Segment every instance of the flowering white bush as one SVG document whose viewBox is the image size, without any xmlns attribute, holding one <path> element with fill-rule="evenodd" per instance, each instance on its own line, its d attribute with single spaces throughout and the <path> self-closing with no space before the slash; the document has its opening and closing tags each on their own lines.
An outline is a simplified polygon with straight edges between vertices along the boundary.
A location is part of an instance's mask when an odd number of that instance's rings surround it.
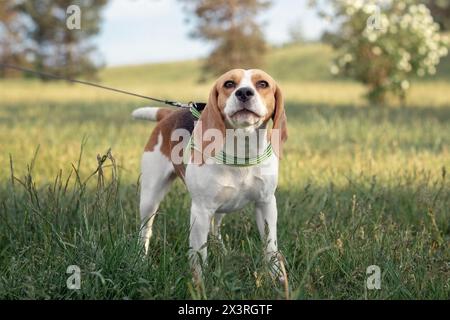
<svg viewBox="0 0 450 320">
<path fill-rule="evenodd" d="M 333 2 L 334 10 L 334 19 L 340 22 L 340 28 L 334 39 L 334 45 L 337 49 L 338 55 L 330 70 L 334 74 L 344 74 L 362 82 L 369 87 L 369 99 L 373 101 L 382 102 L 387 93 L 392 93 L 403 99 L 410 86 L 410 79 L 416 75 L 420 77 L 435 73 L 441 57 L 448 54 L 448 39 L 439 33 L 439 25 L 434 22 L 429 10 L 424 4 L 420 4 L 414 0 L 377 0 L 338 0 Z"/>
</svg>

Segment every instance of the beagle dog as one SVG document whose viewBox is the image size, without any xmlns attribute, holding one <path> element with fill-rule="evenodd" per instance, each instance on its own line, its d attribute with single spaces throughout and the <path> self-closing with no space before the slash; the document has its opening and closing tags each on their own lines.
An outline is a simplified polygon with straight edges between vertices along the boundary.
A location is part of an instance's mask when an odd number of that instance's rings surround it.
<svg viewBox="0 0 450 320">
<path fill-rule="evenodd" d="M 219 77 L 211 90 L 207 104 L 196 122 L 195 110 L 144 107 L 134 110 L 133 118 L 158 121 L 146 145 L 142 156 L 140 206 L 141 228 L 140 235 L 146 254 L 149 249 L 149 241 L 152 234 L 152 226 L 160 203 L 167 192 L 173 180 L 178 176 L 183 180 L 192 198 L 190 213 L 190 243 L 189 256 L 194 279 L 202 279 L 202 263 L 206 263 L 207 249 L 206 243 L 209 231 L 221 241 L 220 227 L 223 217 L 228 213 L 239 210 L 249 203 L 255 203 L 256 222 L 261 238 L 266 242 L 265 257 L 270 263 L 272 273 L 283 282 L 282 264 L 277 245 L 277 209 L 275 191 L 277 186 L 279 159 L 282 153 L 281 146 L 287 138 L 286 118 L 282 91 L 273 78 L 262 70 L 252 70 L 234 69 Z M 237 158 L 251 161 L 240 165 L 235 162 Z M 188 159 L 187 163 L 179 159 Z M 225 162 L 230 158 L 232 163 Z M 274 125 L 269 125 L 271 119 Z"/>
</svg>

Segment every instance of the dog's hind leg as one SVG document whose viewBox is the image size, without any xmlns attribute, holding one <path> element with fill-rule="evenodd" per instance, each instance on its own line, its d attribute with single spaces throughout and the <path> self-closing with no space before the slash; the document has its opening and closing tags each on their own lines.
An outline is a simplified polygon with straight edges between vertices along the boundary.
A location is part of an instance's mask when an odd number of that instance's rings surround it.
<svg viewBox="0 0 450 320">
<path fill-rule="evenodd" d="M 149 243 L 152 233 L 152 227 L 160 203 L 166 194 L 175 176 L 173 166 L 169 159 L 162 154 L 158 149 L 150 152 L 143 152 L 141 168 L 142 172 L 141 181 L 140 206 L 140 214 L 141 222 L 140 239 L 144 247 L 145 253 L 146 255 L 148 252 Z"/>
</svg>

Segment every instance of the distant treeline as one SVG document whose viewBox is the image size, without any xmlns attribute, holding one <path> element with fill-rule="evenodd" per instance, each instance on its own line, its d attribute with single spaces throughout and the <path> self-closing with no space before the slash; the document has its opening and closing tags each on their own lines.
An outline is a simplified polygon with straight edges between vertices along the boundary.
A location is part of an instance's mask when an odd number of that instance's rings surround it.
<svg viewBox="0 0 450 320">
<path fill-rule="evenodd" d="M 101 12 L 109 0 L 0 0 L 0 62 L 31 67 L 37 70 L 49 72 L 68 77 L 84 76 L 92 77 L 102 65 L 92 37 L 98 34 L 101 22 Z M 266 44 L 261 28 L 256 21 L 257 14 L 270 6 L 271 0 L 178 0 L 186 11 L 189 19 L 188 23 L 193 22 L 191 36 L 212 42 L 215 46 L 204 65 L 205 73 L 217 74 L 234 67 L 262 66 Z M 69 29 L 68 21 L 73 13 L 69 13 L 68 8 L 75 4 L 80 10 L 80 29 Z M 18 72 L 0 68 L 0 77 L 17 76 Z"/>
<path fill-rule="evenodd" d="M 97 51 L 94 38 L 100 31 L 101 13 L 109 0 L 0 0 L 0 63 L 21 65 L 67 77 L 76 77 L 82 75 L 86 77 L 94 77 L 97 71 L 102 65 L 102 60 Z M 211 42 L 214 46 L 212 51 L 204 63 L 205 74 L 219 74 L 233 67 L 263 67 L 267 45 L 258 17 L 260 13 L 270 7 L 273 1 L 269 0 L 178 0 L 187 13 L 187 22 L 192 28 L 191 37 Z M 450 0 L 416 0 L 427 5 L 436 21 L 440 24 L 442 30 L 450 30 Z M 294 43 L 303 39 L 300 20 L 288 30 Z M 0 68 L 0 77 L 7 77 L 21 75 L 13 70 Z M 327 7 L 318 4 L 329 0 L 310 0 L 311 8 Z M 322 39 L 326 42 L 330 35 L 326 34 Z M 79 12 L 70 9 L 74 4 Z M 75 23 L 79 23 L 78 29 Z"/>
</svg>

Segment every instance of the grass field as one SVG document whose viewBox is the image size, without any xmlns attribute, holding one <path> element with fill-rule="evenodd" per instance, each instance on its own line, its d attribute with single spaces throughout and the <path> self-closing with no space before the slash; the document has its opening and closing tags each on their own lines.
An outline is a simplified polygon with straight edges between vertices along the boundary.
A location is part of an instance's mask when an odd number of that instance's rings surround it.
<svg viewBox="0 0 450 320">
<path fill-rule="evenodd" d="M 251 207 L 225 218 L 223 229 L 226 255 L 212 239 L 210 246 L 210 262 L 205 273 L 205 291 L 199 291 L 192 286 L 187 257 L 190 200 L 181 182 L 176 183 L 161 206 L 156 222 L 148 259 L 142 259 L 137 239 L 139 227 L 138 200 L 139 163 L 142 149 L 154 124 L 131 121 L 130 113 L 135 107 L 147 105 L 145 101 L 88 88 L 57 83 L 43 84 L 35 81 L 3 80 L 0 86 L 0 298 L 13 299 L 160 299 L 164 298 L 251 299 L 287 299 L 283 289 L 271 281 L 262 258 L 262 244 L 259 239 Z M 327 64 L 332 54 L 329 48 L 319 45 L 278 49 L 268 58 L 268 71 L 280 80 L 286 96 L 289 133 L 285 158 L 281 161 L 279 187 L 277 193 L 279 216 L 279 248 L 287 260 L 291 299 L 450 299 L 450 185 L 448 173 L 450 166 L 450 85 L 447 60 L 436 78 L 414 83 L 406 105 L 391 105 L 377 108 L 367 105 L 362 96 L 364 89 L 351 81 L 337 81 L 330 78 Z M 206 99 L 211 82 L 199 84 L 199 61 L 114 68 L 103 71 L 100 76 L 104 83 L 150 95 L 186 101 Z M 377 264 L 382 272 L 380 290 L 366 290 L 366 267 Z M 69 290 L 66 286 L 68 265 L 78 265 L 82 271 L 81 290 Z M 97 154 L 103 155 L 111 147 L 114 162 L 106 158 L 102 174 L 91 175 L 97 168 Z"/>
</svg>

